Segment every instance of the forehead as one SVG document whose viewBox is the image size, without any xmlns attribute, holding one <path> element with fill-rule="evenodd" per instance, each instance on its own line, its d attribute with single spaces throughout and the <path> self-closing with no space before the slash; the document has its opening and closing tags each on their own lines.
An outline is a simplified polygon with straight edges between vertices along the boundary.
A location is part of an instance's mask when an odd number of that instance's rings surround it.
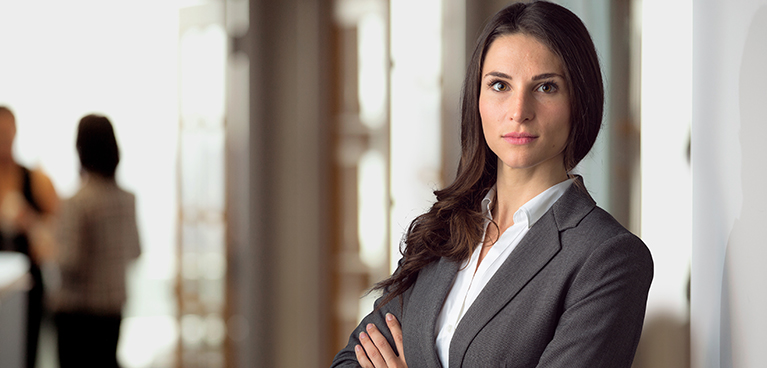
<svg viewBox="0 0 767 368">
<path fill-rule="evenodd" d="M 483 74 L 490 71 L 496 70 L 505 72 L 530 73 L 556 73 L 564 76 L 564 71 L 563 64 L 560 57 L 550 50 L 550 48 L 533 36 L 521 33 L 515 33 L 498 37 L 491 43 L 487 50 L 482 68 Z"/>
</svg>

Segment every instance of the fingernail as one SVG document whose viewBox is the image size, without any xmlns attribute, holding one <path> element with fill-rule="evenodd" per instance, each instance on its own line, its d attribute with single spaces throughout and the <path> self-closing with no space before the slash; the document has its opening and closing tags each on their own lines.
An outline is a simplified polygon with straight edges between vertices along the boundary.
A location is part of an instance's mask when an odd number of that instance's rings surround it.
<svg viewBox="0 0 767 368">
<path fill-rule="evenodd" d="M 359 336 L 360 340 L 368 338 L 367 337 L 367 335 L 363 332 L 361 332 Z"/>
<path fill-rule="evenodd" d="M 386 320 L 389 321 L 393 321 L 394 317 L 391 313 L 387 313 L 386 316 Z"/>
<path fill-rule="evenodd" d="M 362 351 L 362 349 L 360 345 L 356 345 L 355 347 L 355 351 L 358 352 L 358 353 Z"/>
<path fill-rule="evenodd" d="M 368 324 L 366 327 L 367 330 L 369 331 L 373 330 L 374 325 L 372 324 Z"/>
</svg>

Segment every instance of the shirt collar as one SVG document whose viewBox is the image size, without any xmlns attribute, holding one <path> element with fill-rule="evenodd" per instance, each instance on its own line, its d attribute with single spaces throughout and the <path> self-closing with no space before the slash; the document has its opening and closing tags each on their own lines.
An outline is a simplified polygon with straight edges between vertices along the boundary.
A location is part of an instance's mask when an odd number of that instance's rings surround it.
<svg viewBox="0 0 767 368">
<path fill-rule="evenodd" d="M 491 209 L 492 211 L 492 205 L 495 200 L 496 196 L 497 184 L 494 184 L 489 190 L 483 199 L 481 208 L 485 216 L 492 219 Z"/>
<path fill-rule="evenodd" d="M 532 227 L 565 192 L 573 183 L 574 179 L 569 179 L 554 185 L 522 205 L 514 215 L 514 223 L 526 223 L 528 228 Z M 496 197 L 497 186 L 493 185 L 485 196 L 482 201 L 482 207 L 483 213 L 487 218 L 492 220 L 491 210 Z"/>
</svg>

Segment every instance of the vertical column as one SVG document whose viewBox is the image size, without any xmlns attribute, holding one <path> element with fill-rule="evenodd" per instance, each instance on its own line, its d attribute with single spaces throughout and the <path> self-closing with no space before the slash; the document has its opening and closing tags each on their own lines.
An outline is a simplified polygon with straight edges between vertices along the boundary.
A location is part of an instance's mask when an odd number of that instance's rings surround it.
<svg viewBox="0 0 767 368">
<path fill-rule="evenodd" d="M 249 59 L 250 97 L 249 223 L 250 259 L 242 264 L 253 269 L 247 273 L 252 277 L 248 300 L 253 302 L 249 309 L 243 310 L 243 322 L 249 326 L 249 337 L 239 345 L 249 347 L 239 355 L 242 366 L 279 367 L 320 366 L 328 361 L 325 333 L 329 330 L 328 287 L 329 258 L 328 254 L 330 211 L 328 203 L 329 133 L 327 79 L 329 75 L 327 56 L 330 5 L 324 0 L 251 0 L 249 29 L 242 41 Z"/>
<path fill-rule="evenodd" d="M 764 265 L 767 253 L 764 237 L 767 201 L 763 184 L 767 179 L 764 168 L 767 134 L 764 118 L 767 114 L 767 93 L 763 86 L 767 81 L 767 42 L 767 1 L 732 1 L 725 4 L 717 1 L 695 0 L 693 8 L 693 142 L 692 147 L 693 175 L 693 240 L 691 334 L 693 367 L 754 367 L 767 365 L 767 318 L 764 312 L 767 308 L 767 269 Z"/>
</svg>

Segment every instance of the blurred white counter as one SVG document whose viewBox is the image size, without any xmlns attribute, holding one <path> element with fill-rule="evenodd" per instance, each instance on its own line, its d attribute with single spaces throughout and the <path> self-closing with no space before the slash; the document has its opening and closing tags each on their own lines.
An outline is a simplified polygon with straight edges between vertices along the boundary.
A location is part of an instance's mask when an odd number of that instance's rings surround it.
<svg viewBox="0 0 767 368">
<path fill-rule="evenodd" d="M 25 255 L 15 252 L 0 251 L 0 367 L 19 368 L 25 366 L 24 357 L 26 334 L 26 317 L 27 291 L 30 285 L 29 271 L 29 260 Z"/>
</svg>

